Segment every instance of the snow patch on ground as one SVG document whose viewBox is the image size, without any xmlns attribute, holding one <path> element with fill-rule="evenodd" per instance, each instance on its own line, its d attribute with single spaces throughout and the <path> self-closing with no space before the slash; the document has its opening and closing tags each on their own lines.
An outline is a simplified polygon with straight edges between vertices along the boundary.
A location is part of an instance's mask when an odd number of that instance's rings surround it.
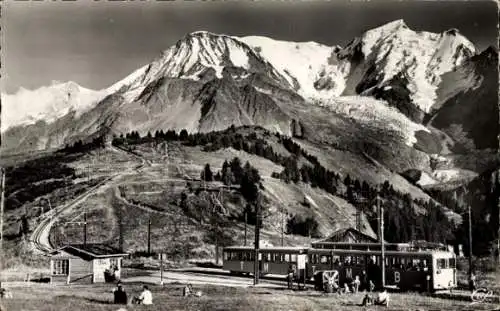
<svg viewBox="0 0 500 311">
<path fill-rule="evenodd" d="M 421 172 L 421 176 L 419 180 L 417 182 L 418 185 L 423 186 L 433 185 L 439 183 L 434 179 L 426 172 Z"/>
</svg>

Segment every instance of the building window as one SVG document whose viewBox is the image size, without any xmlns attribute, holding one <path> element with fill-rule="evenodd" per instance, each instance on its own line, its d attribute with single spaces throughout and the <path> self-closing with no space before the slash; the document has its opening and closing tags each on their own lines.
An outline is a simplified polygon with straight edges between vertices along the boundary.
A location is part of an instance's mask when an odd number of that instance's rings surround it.
<svg viewBox="0 0 500 311">
<path fill-rule="evenodd" d="M 111 267 L 116 267 L 114 268 L 118 269 L 120 268 L 119 263 L 119 259 L 117 258 L 110 258 L 110 263 Z"/>
<path fill-rule="evenodd" d="M 67 259 L 55 259 L 57 260 L 53 260 L 53 275 L 68 275 L 69 273 L 69 260 Z"/>
</svg>

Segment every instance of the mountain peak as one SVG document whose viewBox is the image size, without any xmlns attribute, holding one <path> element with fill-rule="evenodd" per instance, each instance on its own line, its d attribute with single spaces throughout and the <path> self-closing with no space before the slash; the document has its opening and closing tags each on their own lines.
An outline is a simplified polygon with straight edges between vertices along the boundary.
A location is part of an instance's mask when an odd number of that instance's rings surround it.
<svg viewBox="0 0 500 311">
<path fill-rule="evenodd" d="M 208 38 L 215 37 L 215 38 L 220 37 L 228 37 L 227 35 L 223 34 L 219 34 L 207 31 L 201 30 L 197 31 L 196 31 L 189 33 L 185 36 L 187 38 L 198 37 L 204 37 Z"/>
<path fill-rule="evenodd" d="M 375 33 L 373 32 L 379 33 L 377 32 L 384 33 L 391 33 L 396 32 L 402 30 L 411 30 L 407 25 L 403 19 L 399 19 L 382 25 L 371 29 L 366 32 L 371 33 Z"/>
</svg>

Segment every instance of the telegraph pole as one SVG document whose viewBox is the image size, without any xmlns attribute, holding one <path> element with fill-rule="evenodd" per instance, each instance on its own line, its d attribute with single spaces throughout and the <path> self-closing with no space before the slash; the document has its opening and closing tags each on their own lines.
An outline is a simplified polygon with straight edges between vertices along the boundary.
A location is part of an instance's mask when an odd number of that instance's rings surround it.
<svg viewBox="0 0 500 311">
<path fill-rule="evenodd" d="M 472 226 L 471 211 L 471 207 L 469 203 L 468 206 L 468 228 L 469 248 L 469 280 L 473 279 L 472 278 L 473 267 L 472 266 L 472 254 L 473 256 L 472 249 Z"/>
<path fill-rule="evenodd" d="M 247 224 L 248 220 L 247 215 L 247 210 L 245 210 L 245 216 L 244 214 L 245 219 L 244 234 L 244 246 L 248 245 L 247 244 Z"/>
<path fill-rule="evenodd" d="M 3 221 L 4 215 L 4 203 L 5 197 L 4 199 L 5 183 L 5 172 L 4 168 L 1 168 L 1 173 L 2 177 L 1 181 L 1 185 L 2 191 L 1 189 L 0 206 L 0 243 L 1 243 L 0 247 L 3 255 L 3 227 L 4 219 Z"/>
<path fill-rule="evenodd" d="M 260 233 L 260 204 L 259 200 L 257 200 L 255 208 L 256 212 L 256 221 L 255 230 L 254 261 L 254 285 L 257 285 L 259 282 L 259 255 Z"/>
<path fill-rule="evenodd" d="M 283 248 L 284 244 L 284 208 L 282 205 L 281 222 L 281 245 Z"/>
<path fill-rule="evenodd" d="M 160 252 L 160 285 L 163 285 L 163 269 L 164 271 L 163 264 L 163 252 Z"/>
<path fill-rule="evenodd" d="M 3 249 L 3 227 L 4 207 L 4 201 L 5 181 L 5 172 L 4 168 L 0 168 L 1 180 L 1 185 L 0 206 L 0 256 L 3 258 L 4 252 Z M 2 260 L 0 260 L 0 274 L 3 268 L 2 264 Z M 0 288 L 1 286 L 1 278 L 0 280 Z"/>
<path fill-rule="evenodd" d="M 385 288 L 385 255 L 384 234 L 384 210 L 380 203 L 380 189 L 378 185 L 377 188 L 377 209 L 379 216 L 378 215 L 379 225 L 379 236 L 381 247 L 381 260 L 382 284 L 382 288 Z"/>
<path fill-rule="evenodd" d="M 150 246 L 151 246 L 150 242 L 151 234 L 151 216 L 149 216 L 148 223 L 147 241 L 147 252 L 149 257 L 151 254 L 151 250 Z"/>
<path fill-rule="evenodd" d="M 119 229 L 119 239 L 118 244 L 119 242 L 119 248 L 122 253 L 123 251 L 123 246 L 124 242 L 123 235 L 123 223 L 121 207 L 119 207 L 118 210 Z"/>
<path fill-rule="evenodd" d="M 84 239 L 83 243 L 85 247 L 87 243 L 87 213 L 85 210 L 84 215 L 84 220 L 83 224 L 84 234 Z"/>
</svg>

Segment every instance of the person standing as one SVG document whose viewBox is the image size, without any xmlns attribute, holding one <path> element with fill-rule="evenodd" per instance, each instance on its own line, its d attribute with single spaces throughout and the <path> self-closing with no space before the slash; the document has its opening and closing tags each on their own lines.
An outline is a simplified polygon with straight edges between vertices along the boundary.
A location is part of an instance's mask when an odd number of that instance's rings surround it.
<svg viewBox="0 0 500 311">
<path fill-rule="evenodd" d="M 469 284 L 469 288 L 471 292 L 474 292 L 476 289 L 476 277 L 474 272 L 472 272 L 470 277 Z"/>
<path fill-rule="evenodd" d="M 127 295 L 121 284 L 122 283 L 118 283 L 116 288 L 113 293 L 114 293 L 114 304 L 127 304 Z"/>
<path fill-rule="evenodd" d="M 292 289 L 293 287 L 294 270 L 292 266 L 293 265 L 289 265 L 288 271 L 287 275 L 288 289 Z"/>
</svg>

